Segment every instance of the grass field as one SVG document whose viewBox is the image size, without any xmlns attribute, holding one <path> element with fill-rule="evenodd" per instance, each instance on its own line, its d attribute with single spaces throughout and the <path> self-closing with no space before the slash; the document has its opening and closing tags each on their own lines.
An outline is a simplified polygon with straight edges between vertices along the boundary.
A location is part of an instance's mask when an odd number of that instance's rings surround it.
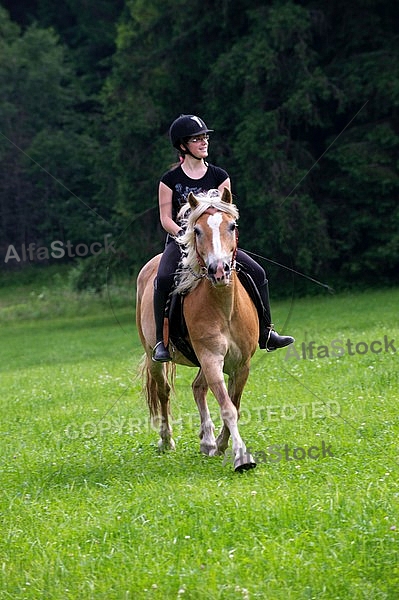
<svg viewBox="0 0 399 600">
<path fill-rule="evenodd" d="M 133 290 L 112 289 L 105 298 L 73 295 L 57 276 L 48 284 L 32 282 L 17 286 L 10 283 L 0 291 L 1 473 L 0 599 L 148 599 L 226 600 L 399 599 L 399 464 L 398 460 L 399 368 L 398 289 L 320 296 L 272 303 L 276 327 L 296 336 L 295 350 L 255 354 L 242 405 L 241 434 L 258 459 L 257 469 L 237 475 L 227 457 L 204 457 L 199 452 L 199 420 L 189 387 L 196 371 L 179 367 L 172 407 L 177 452 L 160 455 L 156 450 L 158 435 L 149 425 L 137 369 L 142 352 L 135 329 L 132 302 Z M 216 401 L 208 399 L 215 422 L 219 423 Z"/>
</svg>

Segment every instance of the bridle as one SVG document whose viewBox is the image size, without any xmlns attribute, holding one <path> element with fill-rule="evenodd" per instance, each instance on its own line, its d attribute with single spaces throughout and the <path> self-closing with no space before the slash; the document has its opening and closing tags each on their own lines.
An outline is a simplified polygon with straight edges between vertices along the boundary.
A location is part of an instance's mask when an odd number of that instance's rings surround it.
<svg viewBox="0 0 399 600">
<path fill-rule="evenodd" d="M 189 269 L 190 273 L 197 279 L 207 278 L 208 280 L 212 280 L 212 276 L 209 274 L 208 269 L 203 259 L 199 253 L 197 247 L 196 236 L 194 239 L 194 247 L 198 264 L 200 268 L 200 274 L 196 273 L 190 266 Z M 236 259 L 238 247 L 238 243 L 239 235 L 237 224 L 235 224 L 235 245 L 229 267 L 231 272 L 232 271 L 236 270 Z M 211 215 L 218 212 L 214 207 L 210 207 L 202 214 L 207 214 Z"/>
</svg>

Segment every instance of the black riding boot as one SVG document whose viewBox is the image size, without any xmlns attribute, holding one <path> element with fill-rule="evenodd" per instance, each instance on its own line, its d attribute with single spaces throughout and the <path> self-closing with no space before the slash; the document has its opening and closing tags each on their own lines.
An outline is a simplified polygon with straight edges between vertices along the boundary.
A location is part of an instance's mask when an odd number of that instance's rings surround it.
<svg viewBox="0 0 399 600">
<path fill-rule="evenodd" d="M 259 346 L 261 349 L 265 349 L 269 352 L 287 346 L 296 340 L 290 336 L 281 336 L 273 330 L 273 325 L 271 321 L 271 316 L 270 303 L 268 289 L 268 283 L 266 280 L 258 289 L 263 305 L 264 309 L 262 318 L 260 318 L 260 327 Z"/>
<path fill-rule="evenodd" d="M 154 291 L 154 312 L 156 331 L 156 343 L 154 349 L 153 348 L 152 360 L 156 362 L 167 362 L 172 360 L 167 347 L 165 347 L 163 339 L 163 330 L 165 310 L 168 294 L 168 293 L 158 289 L 155 280 Z"/>
</svg>

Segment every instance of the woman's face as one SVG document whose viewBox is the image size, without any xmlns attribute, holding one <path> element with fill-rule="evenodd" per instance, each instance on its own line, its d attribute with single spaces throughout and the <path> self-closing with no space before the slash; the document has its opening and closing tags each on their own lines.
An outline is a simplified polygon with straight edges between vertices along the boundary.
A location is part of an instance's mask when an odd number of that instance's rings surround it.
<svg viewBox="0 0 399 600">
<path fill-rule="evenodd" d="M 187 142 L 187 145 L 190 151 L 195 157 L 200 158 L 205 158 L 208 156 L 209 134 L 200 134 L 200 135 L 189 138 Z"/>
</svg>

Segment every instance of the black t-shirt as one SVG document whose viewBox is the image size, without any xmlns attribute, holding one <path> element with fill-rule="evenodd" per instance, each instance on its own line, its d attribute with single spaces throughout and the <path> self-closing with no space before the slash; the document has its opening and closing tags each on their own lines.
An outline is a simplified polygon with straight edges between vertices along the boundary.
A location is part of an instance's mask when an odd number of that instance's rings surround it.
<svg viewBox="0 0 399 600">
<path fill-rule="evenodd" d="M 208 164 L 206 173 L 201 179 L 192 179 L 186 175 L 180 165 L 174 169 L 169 171 L 162 176 L 161 181 L 163 183 L 172 190 L 172 219 L 176 222 L 179 209 L 187 202 L 188 194 L 192 191 L 194 195 L 214 189 L 217 189 L 229 176 L 225 170 L 214 165 Z"/>
</svg>

